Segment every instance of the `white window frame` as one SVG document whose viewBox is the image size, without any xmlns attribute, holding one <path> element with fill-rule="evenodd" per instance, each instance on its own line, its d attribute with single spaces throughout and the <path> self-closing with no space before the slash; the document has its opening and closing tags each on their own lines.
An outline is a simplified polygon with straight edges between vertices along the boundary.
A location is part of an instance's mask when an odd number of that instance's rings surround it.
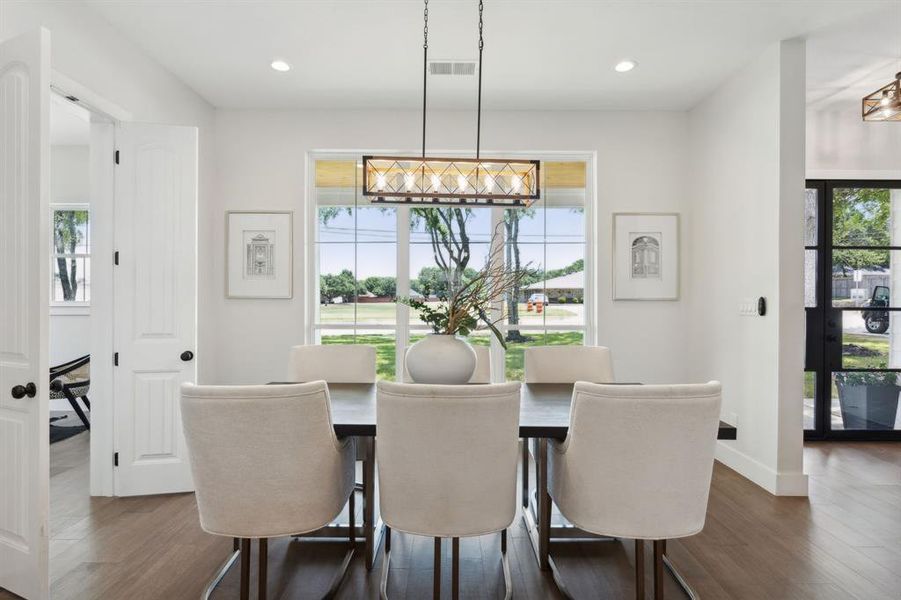
<svg viewBox="0 0 901 600">
<path fill-rule="evenodd" d="M 585 243 L 583 304 L 584 308 L 584 321 L 583 325 L 519 324 L 514 327 L 521 331 L 582 331 L 584 345 L 595 345 L 597 338 L 597 227 L 596 152 L 482 152 L 483 157 L 500 156 L 511 158 L 538 158 L 543 161 L 583 161 L 586 166 L 586 179 L 584 209 Z M 318 323 L 316 317 L 319 300 L 318 251 L 318 206 L 315 188 L 315 165 L 318 160 L 360 160 L 361 155 L 415 155 L 415 152 L 392 150 L 360 150 L 356 151 L 309 151 L 306 156 L 305 256 L 305 300 L 304 339 L 307 344 L 318 344 L 320 329 L 353 331 L 359 327 L 357 323 Z M 398 204 L 392 206 L 396 208 L 396 292 L 398 296 L 410 295 L 410 243 L 409 206 Z M 397 303 L 395 324 L 366 324 L 364 329 L 376 331 L 396 332 L 395 377 L 400 382 L 403 372 L 403 361 L 411 333 L 430 331 L 430 326 L 423 324 L 409 324 L 409 306 Z M 506 376 L 505 351 L 493 334 L 490 347 L 493 382 L 504 382 Z M 502 223 L 505 207 L 495 206 L 490 209 L 492 232 Z M 435 151 L 435 155 L 454 157 L 463 155 L 458 151 Z M 498 324 L 499 331 L 507 331 L 510 325 Z M 499 304 L 494 311 L 502 309 Z"/>
<path fill-rule="evenodd" d="M 51 314 L 89 314 L 91 304 L 90 300 L 84 301 L 65 301 L 55 300 L 54 295 L 55 289 L 56 259 L 60 257 L 67 258 L 86 258 L 88 263 L 92 263 L 93 234 L 89 236 L 88 253 L 60 254 L 56 253 L 53 230 L 55 213 L 59 211 L 84 211 L 88 213 L 88 231 L 93 227 L 93 217 L 90 204 L 86 203 L 51 203 L 50 208 L 50 242 L 51 246 L 50 253 L 51 266 L 50 273 L 50 293 L 49 304 Z"/>
</svg>

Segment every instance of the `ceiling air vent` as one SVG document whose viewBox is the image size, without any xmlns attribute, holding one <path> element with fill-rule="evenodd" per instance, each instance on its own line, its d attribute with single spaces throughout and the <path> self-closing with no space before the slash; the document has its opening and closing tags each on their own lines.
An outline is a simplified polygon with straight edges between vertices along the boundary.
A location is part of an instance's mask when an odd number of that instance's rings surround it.
<svg viewBox="0 0 901 600">
<path fill-rule="evenodd" d="M 429 74 L 435 76 L 474 76 L 476 73 L 476 62 L 471 60 L 434 60 L 429 62 Z"/>
</svg>

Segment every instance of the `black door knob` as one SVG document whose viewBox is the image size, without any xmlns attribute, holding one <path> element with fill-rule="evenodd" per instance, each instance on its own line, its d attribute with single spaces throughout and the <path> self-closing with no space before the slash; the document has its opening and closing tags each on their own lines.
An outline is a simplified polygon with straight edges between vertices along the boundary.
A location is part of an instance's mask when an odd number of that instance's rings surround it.
<svg viewBox="0 0 901 600">
<path fill-rule="evenodd" d="M 37 392 L 36 385 L 32 382 L 30 382 L 24 386 L 20 385 L 14 386 L 11 391 L 11 394 L 14 399 L 21 399 L 27 396 L 30 398 L 34 398 Z"/>
<path fill-rule="evenodd" d="M 837 336 L 833 335 L 827 335 L 825 339 L 826 339 L 827 342 L 836 342 L 838 341 Z"/>
<path fill-rule="evenodd" d="M 194 355 L 192 351 L 184 351 L 180 356 L 181 360 L 186 362 L 191 361 L 194 357 Z"/>
</svg>

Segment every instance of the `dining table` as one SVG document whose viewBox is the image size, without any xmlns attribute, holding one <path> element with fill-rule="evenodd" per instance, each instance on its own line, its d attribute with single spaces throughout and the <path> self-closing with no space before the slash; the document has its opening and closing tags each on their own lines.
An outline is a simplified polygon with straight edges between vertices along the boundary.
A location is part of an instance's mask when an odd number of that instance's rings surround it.
<svg viewBox="0 0 901 600">
<path fill-rule="evenodd" d="M 549 552 L 552 539 L 612 539 L 602 536 L 596 536 L 565 523 L 559 525 L 552 523 L 552 504 L 547 487 L 547 457 L 548 443 L 552 440 L 564 440 L 567 436 L 570 420 L 570 408 L 574 384 L 524 383 L 521 389 L 519 435 L 522 440 L 523 473 L 521 478 L 523 519 L 541 570 L 554 570 L 555 580 L 558 576 Z M 363 449 L 363 524 L 357 530 L 357 535 L 363 538 L 365 545 L 365 561 L 367 569 L 372 568 L 383 527 L 375 509 L 376 413 L 377 384 L 372 383 L 328 383 L 334 432 L 340 437 L 354 436 Z M 346 524 L 336 524 L 314 533 L 318 537 L 346 537 L 350 533 Z M 720 440 L 737 440 L 737 428 L 720 420 L 718 434 Z M 691 598 L 694 594 L 667 559 L 666 566 Z M 536 484 L 533 491 L 530 485 L 530 455 L 533 455 Z M 272 382 L 272 384 L 284 384 L 292 382 Z"/>
</svg>

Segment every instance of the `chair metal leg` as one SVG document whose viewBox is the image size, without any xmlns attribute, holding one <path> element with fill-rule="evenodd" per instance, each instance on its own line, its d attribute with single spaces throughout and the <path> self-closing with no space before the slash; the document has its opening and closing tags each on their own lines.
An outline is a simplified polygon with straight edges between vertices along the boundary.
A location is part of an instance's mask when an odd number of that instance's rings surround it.
<svg viewBox="0 0 901 600">
<path fill-rule="evenodd" d="M 440 600 L 441 582 L 441 538 L 435 536 L 434 541 L 434 561 L 433 584 L 433 596 L 434 600 Z"/>
<path fill-rule="evenodd" d="M 667 549 L 666 540 L 661 540 L 662 544 L 662 559 L 664 567 L 666 568 L 680 587 L 690 600 L 699 600 L 699 595 L 688 584 L 681 574 L 670 561 L 667 555 Z"/>
<path fill-rule="evenodd" d="M 459 538 L 455 536 L 452 540 L 452 600 L 459 600 Z"/>
<path fill-rule="evenodd" d="M 63 393 L 81 421 L 82 421 L 86 429 L 90 430 L 90 423 L 71 391 L 64 386 L 63 389 Z"/>
<path fill-rule="evenodd" d="M 249 600 L 250 566 L 251 544 L 251 540 L 247 538 L 243 538 L 241 541 L 241 560 L 240 583 L 240 600 Z"/>
<path fill-rule="evenodd" d="M 87 395 L 85 395 L 81 397 L 81 398 L 83 402 L 88 409 L 90 411 L 91 407 L 90 401 Z"/>
<path fill-rule="evenodd" d="M 505 593 L 504 600 L 510 600 L 512 597 L 512 580 L 507 551 L 507 530 L 505 529 L 501 531 L 501 541 L 502 563 L 505 587 Z"/>
<path fill-rule="evenodd" d="M 644 577 L 645 573 L 644 558 L 644 540 L 636 539 L 635 544 L 635 594 L 636 600 L 644 600 L 645 596 L 645 581 Z"/>
<path fill-rule="evenodd" d="M 258 583 L 258 600 L 266 600 L 268 587 L 268 538 L 261 538 L 258 540 L 259 546 L 258 568 L 259 570 Z"/>
<path fill-rule="evenodd" d="M 239 538 L 234 538 L 232 553 L 228 557 L 219 567 L 204 589 L 201 600 L 209 600 L 213 591 L 221 581 L 241 554 L 239 544 Z"/>
<path fill-rule="evenodd" d="M 664 548 L 662 540 L 654 540 L 653 544 L 654 560 L 654 596 L 655 600 L 664 600 L 663 561 Z"/>
</svg>

